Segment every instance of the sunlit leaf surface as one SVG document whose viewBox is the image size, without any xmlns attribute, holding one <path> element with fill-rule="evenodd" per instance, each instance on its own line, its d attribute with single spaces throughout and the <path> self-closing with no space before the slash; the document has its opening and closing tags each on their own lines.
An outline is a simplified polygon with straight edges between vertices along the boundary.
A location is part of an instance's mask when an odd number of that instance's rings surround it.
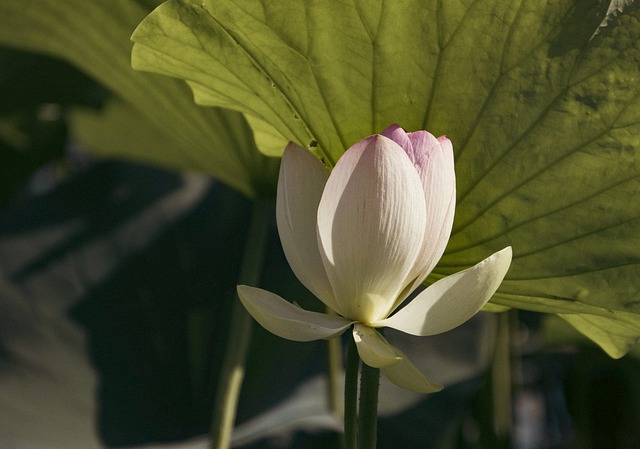
<svg viewBox="0 0 640 449">
<path fill-rule="evenodd" d="M 459 195 L 454 235 L 432 280 L 467 267 L 508 244 L 514 247 L 515 258 L 507 280 L 492 301 L 499 305 L 559 314 L 617 358 L 622 355 L 640 338 L 640 204 L 637 200 L 640 189 L 640 12 L 632 6 L 599 29 L 606 12 L 606 2 L 574 0 L 543 2 L 485 0 L 473 1 L 344 1 L 330 5 L 312 2 L 224 1 L 183 0 L 166 3 L 148 16 L 134 34 L 133 66 L 185 79 L 192 88 L 198 103 L 228 107 L 245 113 L 252 124 L 259 123 L 258 143 L 267 154 L 278 150 L 278 138 L 306 145 L 332 164 L 350 144 L 395 122 L 411 131 L 426 128 L 436 134 L 447 134 L 456 150 Z"/>
</svg>

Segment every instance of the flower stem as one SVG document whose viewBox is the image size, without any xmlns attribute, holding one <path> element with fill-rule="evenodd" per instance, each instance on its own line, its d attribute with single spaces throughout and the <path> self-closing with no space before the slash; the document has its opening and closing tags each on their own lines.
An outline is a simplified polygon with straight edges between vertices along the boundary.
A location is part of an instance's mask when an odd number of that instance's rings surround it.
<svg viewBox="0 0 640 449">
<path fill-rule="evenodd" d="M 344 408 L 340 391 L 340 387 L 342 371 L 342 342 L 340 338 L 332 338 L 327 341 L 328 361 L 328 395 L 330 411 L 337 419 L 342 418 L 344 413 Z M 335 313 L 329 308 L 326 313 Z"/>
<path fill-rule="evenodd" d="M 494 431 L 496 439 L 496 449 L 510 447 L 510 437 L 512 430 L 512 387 L 511 364 L 511 340 L 510 336 L 513 316 L 512 311 L 507 311 L 497 315 L 498 325 L 495 350 L 492 365 L 491 373 L 492 381 L 493 417 Z"/>
<path fill-rule="evenodd" d="M 344 411 L 344 427 L 345 449 L 356 449 L 357 441 L 357 432 L 358 418 L 357 414 L 358 402 L 358 376 L 360 361 L 355 342 L 353 338 L 349 336 L 349 343 L 347 351 L 347 357 L 345 369 Z"/>
<path fill-rule="evenodd" d="M 377 438 L 377 413 L 380 371 L 378 368 L 374 368 L 362 363 L 360 385 L 360 398 L 358 428 L 358 449 L 375 449 Z"/>
<path fill-rule="evenodd" d="M 211 444 L 213 449 L 226 449 L 230 447 L 231 437 L 236 415 L 238 400 L 245 372 L 245 364 L 252 333 L 253 320 L 237 298 L 234 298 L 231 314 L 230 335 L 227 339 L 227 346 L 217 387 L 210 431 Z M 257 285 L 260 278 L 267 241 L 269 224 L 272 206 L 271 201 L 265 200 L 256 200 L 253 206 L 250 226 L 248 230 L 238 282 L 242 284 Z"/>
</svg>

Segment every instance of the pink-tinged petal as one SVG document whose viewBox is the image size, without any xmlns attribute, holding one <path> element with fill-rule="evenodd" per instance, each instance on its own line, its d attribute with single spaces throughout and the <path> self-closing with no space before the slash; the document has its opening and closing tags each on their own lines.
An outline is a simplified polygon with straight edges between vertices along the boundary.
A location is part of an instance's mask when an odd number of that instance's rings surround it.
<svg viewBox="0 0 640 449">
<path fill-rule="evenodd" d="M 428 219 L 426 232 L 430 237 L 431 242 L 426 244 L 421 255 L 426 265 L 422 270 L 424 277 L 419 282 L 421 283 L 424 279 L 433 269 L 442 255 L 450 236 L 454 216 L 456 195 L 456 183 L 452 141 L 443 136 L 437 139 L 426 131 L 418 131 L 409 134 L 409 138 L 412 142 L 414 150 L 414 163 L 419 173 L 425 194 Z M 425 252 L 425 248 L 430 248 Z"/>
<path fill-rule="evenodd" d="M 408 134 L 403 128 L 396 124 L 393 124 L 383 130 L 380 134 L 392 140 L 402 147 L 406 154 L 409 156 L 412 163 L 414 162 L 411 156 L 413 153 L 413 146 Z"/>
<path fill-rule="evenodd" d="M 419 174 L 422 182 L 425 195 L 427 220 L 425 231 L 425 239 L 415 265 L 408 277 L 409 285 L 399 297 L 395 305 L 394 309 L 420 284 L 433 269 L 443 254 L 451 232 L 455 208 L 455 176 L 452 143 L 444 136 L 437 138 L 426 131 L 419 131 L 408 133 L 398 125 L 391 125 L 381 133 L 398 143 L 405 151 Z"/>
<path fill-rule="evenodd" d="M 265 290 L 239 284 L 237 291 L 239 298 L 251 316 L 266 329 L 272 333 L 283 338 L 295 341 L 311 341 L 321 339 L 327 339 L 341 334 L 352 322 L 338 316 L 308 311 L 296 306 L 277 295 Z"/>
<path fill-rule="evenodd" d="M 412 159 L 419 173 L 424 190 L 427 222 L 425 230 L 425 238 L 415 265 L 409 275 L 409 279 L 413 281 L 410 286 L 398 299 L 396 307 L 416 288 L 422 283 L 427 276 L 434 268 L 444 252 L 450 236 L 454 218 L 456 194 L 456 185 L 452 144 L 445 136 L 437 139 L 426 131 L 418 131 L 413 133 L 409 133 L 408 137 L 412 144 L 413 152 Z"/>
<path fill-rule="evenodd" d="M 396 354 L 394 349 L 382 335 L 376 330 L 364 325 L 356 323 L 352 331 L 354 340 L 360 357 L 364 363 L 375 368 L 381 368 L 398 362 L 402 359 Z"/>
<path fill-rule="evenodd" d="M 407 356 L 398 349 L 394 347 L 395 354 L 402 359 L 397 363 L 381 368 L 381 372 L 386 378 L 399 387 L 412 391 L 420 393 L 432 393 L 442 390 L 443 386 L 437 383 L 430 381 L 407 357 Z"/>
<path fill-rule="evenodd" d="M 412 151 L 409 156 L 417 170 L 422 173 L 428 164 L 428 160 L 431 156 L 433 152 L 441 150 L 442 142 L 430 133 L 423 130 L 419 130 L 411 133 L 407 133 L 407 137 L 411 144 Z M 446 137 L 442 137 L 448 142 L 450 142 Z"/>
<path fill-rule="evenodd" d="M 318 239 L 324 266 L 332 286 L 338 306 L 343 316 L 365 323 L 381 319 L 388 315 L 399 293 L 404 289 L 407 277 L 422 246 L 426 219 L 424 195 L 420 178 L 402 148 L 386 137 L 374 135 L 352 146 L 337 163 L 327 182 L 318 210 Z"/>
<path fill-rule="evenodd" d="M 403 308 L 398 311 L 391 317 L 372 324 L 375 327 L 390 327 L 412 335 L 423 336 L 433 335 L 445 332 L 462 324 L 478 312 L 496 291 L 507 272 L 512 258 L 512 252 L 511 247 L 507 247 L 484 260 L 473 267 L 444 278 L 435 283 L 422 292 Z"/>
<path fill-rule="evenodd" d="M 317 241 L 317 210 L 329 173 L 322 163 L 308 151 L 294 143 L 290 143 L 285 149 L 282 158 L 278 183 L 276 213 L 278 229 L 285 256 L 295 275 L 311 292 L 328 306 L 339 312 L 320 254 Z"/>
</svg>

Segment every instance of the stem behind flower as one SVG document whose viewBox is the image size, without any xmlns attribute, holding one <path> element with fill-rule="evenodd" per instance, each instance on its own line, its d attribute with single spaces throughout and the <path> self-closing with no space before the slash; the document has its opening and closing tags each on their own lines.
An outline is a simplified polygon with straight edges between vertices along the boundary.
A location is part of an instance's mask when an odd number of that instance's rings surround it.
<svg viewBox="0 0 640 449">
<path fill-rule="evenodd" d="M 358 449 L 375 449 L 377 440 L 377 415 L 380 369 L 371 367 L 363 363 L 361 371 L 359 416 L 358 423 Z"/>
<path fill-rule="evenodd" d="M 354 339 L 350 337 L 347 352 L 347 357 L 345 370 L 344 415 L 344 427 L 345 449 L 356 449 L 357 443 L 357 434 L 358 418 L 357 414 L 358 384 L 358 376 L 360 360 Z"/>
<path fill-rule="evenodd" d="M 327 340 L 328 362 L 328 392 L 329 406 L 332 413 L 338 419 L 344 416 L 344 408 L 340 392 L 342 368 L 342 341 L 340 337 Z M 327 313 L 334 313 L 331 309 L 327 308 Z"/>
<path fill-rule="evenodd" d="M 245 365 L 252 332 L 253 320 L 239 300 L 234 298 L 231 315 L 230 334 L 234 338 L 227 338 L 227 345 L 216 393 L 210 432 L 212 449 L 229 449 L 237 408 L 237 404 L 245 372 Z M 261 274 L 263 261 L 267 243 L 268 230 L 272 207 L 271 201 L 263 200 L 257 200 L 253 206 L 251 222 L 243 255 L 242 264 L 238 280 L 239 284 L 257 285 Z"/>
<path fill-rule="evenodd" d="M 377 414 L 380 370 L 369 366 L 364 363 L 360 363 L 360 359 L 354 339 L 349 337 L 345 375 L 345 392 L 344 423 L 345 445 L 346 449 L 375 449 L 377 440 Z M 358 373 L 360 369 L 360 382 L 358 386 Z"/>
</svg>

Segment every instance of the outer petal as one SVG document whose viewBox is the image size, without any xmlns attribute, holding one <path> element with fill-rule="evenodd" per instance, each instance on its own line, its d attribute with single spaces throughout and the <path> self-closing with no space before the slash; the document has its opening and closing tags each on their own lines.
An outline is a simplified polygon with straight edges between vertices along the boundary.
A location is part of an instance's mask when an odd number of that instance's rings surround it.
<svg viewBox="0 0 640 449">
<path fill-rule="evenodd" d="M 341 317 L 303 310 L 275 294 L 265 290 L 244 285 L 238 285 L 237 290 L 239 298 L 249 313 L 266 329 L 272 333 L 286 339 L 297 341 L 308 341 L 331 338 L 342 332 L 353 323 Z"/>
<path fill-rule="evenodd" d="M 328 306 L 339 312 L 329 281 L 326 275 L 318 247 L 316 230 L 318 205 L 330 172 L 308 151 L 294 143 L 290 143 L 285 149 L 282 158 L 278 183 L 276 213 L 279 234 L 286 258 L 296 276 L 311 292 Z"/>
<path fill-rule="evenodd" d="M 375 368 L 380 368 L 397 363 L 402 359 L 396 353 L 394 349 L 382 335 L 376 330 L 364 325 L 355 323 L 353 330 L 353 336 L 359 354 L 364 363 Z"/>
<path fill-rule="evenodd" d="M 425 238 L 415 265 L 409 275 L 410 285 L 397 300 L 394 309 L 420 284 L 433 269 L 442 255 L 449 239 L 454 217 L 456 188 L 453 153 L 453 148 L 450 140 L 443 136 L 437 139 L 431 134 L 426 131 L 418 131 L 411 133 L 407 133 L 397 125 L 392 125 L 381 133 L 392 139 L 402 146 L 418 172 L 423 186 L 425 198 L 427 223 L 425 229 Z"/>
<path fill-rule="evenodd" d="M 402 148 L 386 137 L 375 135 L 355 144 L 344 154 L 335 167 L 326 185 L 318 210 L 318 239 L 325 268 L 343 316 L 365 323 L 377 320 L 388 315 L 398 295 L 405 286 L 407 277 L 414 263 L 422 244 L 426 219 L 424 197 L 419 176 Z"/>
<path fill-rule="evenodd" d="M 400 350 L 394 347 L 397 356 L 401 357 L 401 361 L 397 363 L 381 368 L 381 373 L 393 383 L 402 388 L 421 393 L 430 393 L 442 390 L 443 386 L 429 380 Z"/>
<path fill-rule="evenodd" d="M 407 305 L 389 318 L 372 324 L 376 327 L 391 327 L 412 335 L 425 336 L 443 333 L 460 325 L 476 314 L 491 297 L 502 281 L 511 263 L 512 253 L 511 247 L 507 247 L 484 260 L 473 267 L 442 279 L 432 285 L 422 292 Z"/>
</svg>

